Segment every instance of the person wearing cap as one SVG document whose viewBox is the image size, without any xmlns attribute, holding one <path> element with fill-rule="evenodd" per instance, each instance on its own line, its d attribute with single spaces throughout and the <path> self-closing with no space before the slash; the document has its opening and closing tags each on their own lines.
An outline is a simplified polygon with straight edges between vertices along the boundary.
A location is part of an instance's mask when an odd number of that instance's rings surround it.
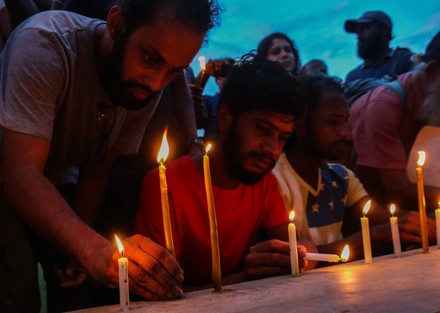
<svg viewBox="0 0 440 313">
<path fill-rule="evenodd" d="M 415 184 L 410 182 L 406 173 L 408 159 L 411 148 L 418 133 L 424 125 L 432 124 L 429 120 L 438 110 L 440 102 L 440 32 L 438 32 L 427 46 L 426 51 L 423 57 L 423 62 L 410 71 L 400 75 L 397 79 L 403 87 L 406 99 L 403 107 L 397 94 L 384 86 L 380 86 L 368 92 L 355 101 L 350 110 L 350 125 L 352 137 L 357 155 L 358 175 L 369 194 L 383 205 L 394 203 L 401 209 L 412 209 L 417 208 L 417 189 Z M 427 210 L 431 211 L 435 209 L 439 200 L 440 188 L 432 187 L 425 187 L 425 193 Z M 432 154 L 429 159 L 435 160 Z M 416 164 L 412 167 L 415 172 Z"/>
<path fill-rule="evenodd" d="M 411 59 L 412 53 L 409 49 L 398 47 L 394 49 L 390 48 L 390 42 L 393 38 L 392 31 L 392 22 L 390 17 L 385 13 L 381 11 L 368 11 L 363 13 L 361 18 L 345 21 L 344 28 L 346 32 L 357 34 L 357 55 L 365 61 L 349 72 L 345 81 L 348 82 L 358 79 L 369 78 L 381 78 L 387 75 L 392 76 L 397 76 L 410 70 L 413 65 Z"/>
</svg>

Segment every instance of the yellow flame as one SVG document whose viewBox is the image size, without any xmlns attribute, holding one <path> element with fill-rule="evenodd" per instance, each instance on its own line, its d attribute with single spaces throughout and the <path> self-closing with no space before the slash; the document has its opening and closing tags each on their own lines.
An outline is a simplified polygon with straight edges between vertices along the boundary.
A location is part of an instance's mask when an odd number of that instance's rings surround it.
<svg viewBox="0 0 440 313">
<path fill-rule="evenodd" d="M 119 253 L 122 255 L 120 256 L 124 256 L 124 250 L 125 250 L 122 244 L 122 243 L 116 234 L 114 234 L 116 241 L 116 243 L 118 247 Z"/>
<path fill-rule="evenodd" d="M 212 146 L 210 143 L 206 146 L 205 150 L 205 154 L 207 154 L 210 150 Z"/>
<path fill-rule="evenodd" d="M 391 204 L 390 207 L 390 212 L 393 216 L 394 215 L 396 211 L 396 207 L 395 204 Z"/>
<path fill-rule="evenodd" d="M 422 167 L 424 165 L 425 161 L 426 155 L 425 151 L 418 151 L 419 158 L 417 162 L 418 166 Z"/>
<path fill-rule="evenodd" d="M 438 203 L 438 207 L 440 210 L 440 200 Z"/>
<path fill-rule="evenodd" d="M 162 143 L 158 154 L 157 161 L 158 163 L 162 163 L 165 162 L 169 152 L 169 147 L 167 139 L 167 128 L 164 132 Z"/>
<path fill-rule="evenodd" d="M 295 214 L 294 210 L 292 210 L 289 215 L 289 219 L 291 223 L 292 222 L 295 216 Z"/>
<path fill-rule="evenodd" d="M 199 56 L 199 58 L 198 59 L 201 70 L 205 70 L 206 68 L 206 58 L 203 56 Z"/>
<path fill-rule="evenodd" d="M 341 261 L 345 262 L 348 261 L 350 253 L 350 249 L 347 243 L 346 245 L 345 245 L 340 257 Z"/>
<path fill-rule="evenodd" d="M 368 200 L 363 209 L 363 214 L 364 216 L 369 212 L 371 204 L 371 200 Z"/>
</svg>

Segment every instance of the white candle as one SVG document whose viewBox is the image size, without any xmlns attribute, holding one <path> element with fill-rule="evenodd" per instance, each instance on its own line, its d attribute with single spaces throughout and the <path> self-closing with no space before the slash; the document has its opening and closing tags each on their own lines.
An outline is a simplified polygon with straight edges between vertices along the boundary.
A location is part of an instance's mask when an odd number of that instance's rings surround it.
<svg viewBox="0 0 440 313">
<path fill-rule="evenodd" d="M 370 208 L 371 202 L 369 199 L 363 209 L 363 213 L 364 215 L 361 219 L 362 237 L 363 243 L 364 257 L 365 263 L 372 263 L 372 257 L 371 244 L 369 226 L 369 222 L 367 217 L 366 216 Z"/>
<path fill-rule="evenodd" d="M 291 211 L 289 216 L 290 222 L 288 226 L 288 232 L 289 240 L 290 252 L 291 268 L 292 276 L 299 276 L 300 273 L 299 268 L 298 253 L 297 248 L 296 227 L 293 221 L 295 215 L 294 211 Z"/>
<path fill-rule="evenodd" d="M 214 290 L 218 292 L 221 291 L 221 273 L 220 256 L 219 247 L 218 232 L 216 218 L 214 198 L 213 194 L 209 158 L 207 154 L 211 147 L 211 144 L 208 144 L 205 151 L 205 155 L 203 157 L 203 164 L 204 174 L 205 188 L 207 200 L 210 228 L 211 249 L 212 257 L 212 277 L 214 288 Z"/>
<path fill-rule="evenodd" d="M 435 211 L 436 228 L 437 240 L 437 247 L 440 248 L 440 202 L 439 200 L 438 207 Z"/>
<path fill-rule="evenodd" d="M 420 224 L 421 228 L 422 246 L 423 252 L 429 252 L 428 234 L 427 230 L 426 213 L 426 205 L 424 193 L 423 172 L 422 166 L 424 165 L 425 160 L 425 156 L 426 156 L 424 151 L 418 151 L 419 157 L 417 162 L 418 166 L 416 169 L 417 175 L 417 180 L 418 200 L 419 206 Z"/>
<path fill-rule="evenodd" d="M 331 262 L 336 263 L 340 261 L 340 257 L 338 255 L 334 254 L 313 253 L 307 253 L 306 255 L 306 259 L 312 261 L 316 261 Z"/>
<path fill-rule="evenodd" d="M 341 254 L 341 256 L 339 256 L 335 254 L 331 254 L 313 253 L 306 253 L 306 259 L 312 261 L 316 261 L 331 262 L 336 263 L 340 261 L 344 262 L 348 261 L 349 255 L 349 246 L 347 245 L 346 244 Z"/>
<path fill-rule="evenodd" d="M 159 172 L 160 187 L 161 199 L 162 210 L 164 233 L 165 241 L 167 250 L 175 257 L 174 247 L 172 233 L 170 215 L 169 210 L 168 193 L 166 177 L 166 169 L 164 163 L 167 157 L 169 150 L 168 143 L 166 137 L 166 131 L 165 131 L 160 149 L 158 154 Z"/>
<path fill-rule="evenodd" d="M 401 251 L 400 238 L 398 226 L 398 218 L 394 216 L 394 214 L 396 209 L 394 204 L 391 204 L 390 209 L 390 211 L 392 215 L 390 218 L 390 222 L 392 237 L 393 243 L 394 253 L 396 257 L 400 257 L 401 255 Z"/>
<path fill-rule="evenodd" d="M 120 310 L 125 311 L 129 310 L 129 294 L 128 271 L 128 259 L 124 256 L 125 250 L 119 238 L 115 235 L 116 242 L 121 256 L 118 260 L 119 285 L 120 305 Z"/>
</svg>

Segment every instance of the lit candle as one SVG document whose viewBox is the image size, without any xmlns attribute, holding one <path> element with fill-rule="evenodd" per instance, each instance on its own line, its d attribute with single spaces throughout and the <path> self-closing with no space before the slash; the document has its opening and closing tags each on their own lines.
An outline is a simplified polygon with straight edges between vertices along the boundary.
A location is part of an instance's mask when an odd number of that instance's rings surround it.
<svg viewBox="0 0 440 313">
<path fill-rule="evenodd" d="M 339 256 L 335 254 L 331 254 L 313 253 L 306 253 L 306 258 L 307 260 L 316 261 L 331 262 L 336 263 L 340 261 L 344 262 L 348 261 L 349 253 L 349 246 L 347 245 L 346 244 L 341 254 L 341 256 Z"/>
<path fill-rule="evenodd" d="M 299 276 L 300 273 L 299 268 L 298 253 L 297 248 L 296 227 L 293 221 L 295 214 L 296 213 L 292 210 L 290 213 L 289 218 L 290 222 L 288 226 L 288 232 L 290 251 L 291 268 L 292 276 Z"/>
<path fill-rule="evenodd" d="M 416 169 L 417 175 L 417 179 L 418 201 L 419 206 L 420 224 L 421 228 L 422 246 L 423 252 L 429 252 L 428 237 L 427 227 L 426 214 L 426 205 L 424 193 L 423 172 L 422 168 L 424 164 L 425 160 L 425 156 L 426 156 L 424 151 L 418 151 L 419 157 L 417 163 L 418 165 Z"/>
<path fill-rule="evenodd" d="M 216 218 L 214 198 L 213 194 L 211 178 L 210 165 L 209 158 L 207 154 L 211 148 L 211 144 L 208 144 L 205 150 L 205 153 L 203 157 L 203 164 L 204 174 L 205 188 L 207 200 L 209 218 L 210 226 L 211 250 L 212 256 L 212 279 L 215 291 L 217 292 L 221 291 L 221 272 L 220 257 L 217 225 Z"/>
<path fill-rule="evenodd" d="M 169 152 L 169 148 L 166 136 L 168 130 L 165 130 L 163 137 L 162 143 L 159 151 L 157 160 L 159 164 L 159 173 L 160 185 L 161 199 L 163 220 L 164 232 L 166 247 L 171 254 L 175 257 L 174 247 L 173 242 L 171 225 L 169 209 L 168 194 L 166 175 L 166 169 L 164 163 L 167 157 Z"/>
<path fill-rule="evenodd" d="M 401 249 L 399 232 L 398 225 L 398 219 L 394 214 L 396 210 L 395 204 L 391 204 L 390 207 L 390 212 L 392 216 L 390 217 L 390 221 L 392 237 L 394 250 L 394 253 L 396 257 L 400 257 L 401 255 Z"/>
<path fill-rule="evenodd" d="M 371 243 L 370 239 L 369 222 L 367 217 L 366 216 L 370 208 L 371 204 L 371 200 L 368 200 L 363 209 L 363 217 L 361 217 L 362 238 L 363 242 L 364 256 L 365 263 L 372 263 L 372 258 Z"/>
<path fill-rule="evenodd" d="M 336 254 L 314 253 L 307 253 L 306 255 L 306 259 L 310 261 L 318 261 L 325 262 L 336 263 L 340 261 L 346 262 L 348 261 L 348 257 L 350 253 L 350 248 L 346 244 L 344 248 L 342 251 L 341 256 L 340 256 Z"/>
<path fill-rule="evenodd" d="M 437 240 L 437 247 L 440 248 L 440 200 L 438 203 L 438 207 L 435 211 L 436 228 Z"/>
<path fill-rule="evenodd" d="M 128 260 L 125 256 L 124 258 L 125 250 L 119 238 L 115 235 L 116 242 L 121 256 L 118 260 L 119 285 L 120 305 L 120 311 L 127 311 L 129 308 L 129 295 L 128 272 Z"/>
<path fill-rule="evenodd" d="M 195 84 L 203 89 L 206 83 L 208 78 L 206 74 L 206 59 L 204 56 L 200 56 L 198 59 L 201 70 L 196 80 Z"/>
</svg>

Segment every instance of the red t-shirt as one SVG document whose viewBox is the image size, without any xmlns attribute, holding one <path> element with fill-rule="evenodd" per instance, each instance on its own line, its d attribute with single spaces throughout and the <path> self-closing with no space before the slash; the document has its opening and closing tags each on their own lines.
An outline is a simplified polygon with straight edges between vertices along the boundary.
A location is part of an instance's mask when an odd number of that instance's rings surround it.
<svg viewBox="0 0 440 313">
<path fill-rule="evenodd" d="M 222 273 L 223 278 L 241 271 L 244 266 L 244 259 L 258 230 L 271 228 L 288 222 L 288 215 L 277 187 L 277 182 L 274 176 L 269 172 L 261 181 L 253 185 L 247 185 L 241 184 L 233 189 L 224 189 L 213 186 L 214 197 L 217 221 Z M 211 251 L 209 221 L 206 196 L 203 176 L 190 156 L 186 156 L 167 164 L 166 172 L 168 187 L 169 203 L 175 253 L 185 273 L 185 286 L 199 286 L 211 283 Z M 149 237 L 165 247 L 158 170 L 156 169 L 147 174 L 144 179 L 141 190 L 140 202 L 135 227 L 135 232 Z"/>
</svg>

